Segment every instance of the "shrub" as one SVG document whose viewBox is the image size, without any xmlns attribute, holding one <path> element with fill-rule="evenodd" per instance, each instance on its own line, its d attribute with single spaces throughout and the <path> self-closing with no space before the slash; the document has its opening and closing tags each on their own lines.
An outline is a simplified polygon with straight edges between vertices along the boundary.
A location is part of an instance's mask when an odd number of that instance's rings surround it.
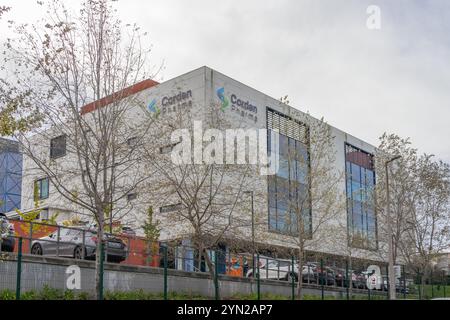
<svg viewBox="0 0 450 320">
<path fill-rule="evenodd" d="M 0 300 L 15 300 L 15 293 L 11 290 L 7 289 L 0 292 Z"/>
</svg>

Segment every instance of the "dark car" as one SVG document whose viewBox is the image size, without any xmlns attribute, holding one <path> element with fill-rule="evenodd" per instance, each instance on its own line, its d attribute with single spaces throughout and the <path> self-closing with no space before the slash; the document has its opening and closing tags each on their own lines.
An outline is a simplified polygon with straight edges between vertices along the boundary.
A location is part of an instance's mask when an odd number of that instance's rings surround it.
<svg viewBox="0 0 450 320">
<path fill-rule="evenodd" d="M 347 274 L 349 278 L 350 277 L 355 278 L 355 275 L 353 271 L 351 270 L 347 270 L 343 268 L 335 268 L 335 274 L 336 286 L 343 287 L 347 287 L 349 282 L 350 282 L 348 278 L 347 280 Z"/>
<path fill-rule="evenodd" d="M 14 230 L 14 226 L 10 223 L 9 222 L 5 214 L 1 213 L 0 214 L 0 222 L 1 244 L 1 251 L 9 252 L 13 252 L 14 250 L 15 245 Z"/>
<path fill-rule="evenodd" d="M 56 231 L 47 236 L 34 240 L 32 243 L 31 253 L 35 255 L 41 255 L 67 257 L 78 259 L 96 260 L 97 238 L 97 234 L 86 227 L 84 231 L 80 228 L 60 228 L 59 239 L 57 231 Z M 104 238 L 105 248 L 105 254 L 108 262 L 112 262 L 119 263 L 127 259 L 127 246 L 122 240 L 108 233 L 105 233 Z M 83 244 L 84 246 L 84 253 L 83 250 Z"/>
<path fill-rule="evenodd" d="M 361 272 L 356 273 L 356 272 L 352 274 L 352 284 L 353 288 L 362 289 L 366 289 L 367 287 L 367 279 L 365 274 Z"/>
<path fill-rule="evenodd" d="M 402 279 L 399 279 L 396 284 L 396 291 L 399 293 L 409 294 L 410 292 L 408 284 Z"/>
<path fill-rule="evenodd" d="M 336 271 L 333 268 L 329 267 L 324 267 L 323 270 L 318 266 L 316 269 L 317 276 L 315 277 L 319 280 L 318 283 L 319 284 L 330 286 L 336 285 L 336 279 L 335 275 Z"/>
</svg>

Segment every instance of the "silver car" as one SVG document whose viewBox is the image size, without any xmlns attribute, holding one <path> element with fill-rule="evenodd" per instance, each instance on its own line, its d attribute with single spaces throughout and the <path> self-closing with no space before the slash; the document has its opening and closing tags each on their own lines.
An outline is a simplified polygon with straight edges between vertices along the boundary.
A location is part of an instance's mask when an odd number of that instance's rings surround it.
<svg viewBox="0 0 450 320">
<path fill-rule="evenodd" d="M 61 228 L 59 234 L 59 240 L 57 231 L 33 241 L 32 240 L 31 253 L 35 255 L 55 256 L 75 258 L 76 259 L 82 259 L 95 260 L 97 242 L 98 240 L 95 232 L 88 230 L 75 229 L 67 228 Z M 127 258 L 127 247 L 122 240 L 110 234 L 105 234 L 105 253 L 108 262 L 114 262 L 119 263 L 123 261 Z M 84 257 L 83 254 L 83 242 L 84 244 Z M 83 240 L 83 233 L 84 235 L 84 243 Z"/>
<path fill-rule="evenodd" d="M 290 260 L 276 259 L 273 258 L 260 256 L 259 265 L 260 278 L 265 279 L 286 280 L 291 281 L 291 276 L 294 276 L 296 282 L 298 278 L 298 264 L 294 264 L 294 272 L 291 271 L 292 268 Z M 250 268 L 247 273 L 247 277 L 253 277 L 253 268 Z"/>
</svg>

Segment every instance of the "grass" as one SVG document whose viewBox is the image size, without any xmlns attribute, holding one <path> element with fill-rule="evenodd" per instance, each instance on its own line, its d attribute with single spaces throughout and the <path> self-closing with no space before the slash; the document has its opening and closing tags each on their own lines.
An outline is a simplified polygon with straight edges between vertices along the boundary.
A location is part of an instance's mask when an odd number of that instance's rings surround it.
<svg viewBox="0 0 450 320">
<path fill-rule="evenodd" d="M 76 292 L 68 290 L 66 291 L 45 286 L 40 292 L 33 290 L 21 293 L 21 300 L 91 300 L 96 298 L 85 292 Z M 119 291 L 117 292 L 107 291 L 104 294 L 104 300 L 164 300 L 163 294 L 148 293 L 143 290 L 138 290 L 129 292 Z M 168 300 L 203 300 L 212 299 L 204 296 L 187 293 L 168 292 Z M 257 300 L 257 294 L 241 294 L 237 293 L 230 297 L 222 297 L 228 300 Z M 291 300 L 290 296 L 284 296 L 268 293 L 270 294 L 261 294 L 261 300 Z M 11 290 L 4 290 L 0 292 L 0 300 L 15 300 L 15 292 Z M 435 285 L 434 288 L 434 297 L 444 297 L 444 287 Z M 330 295 L 325 295 L 323 300 L 346 300 L 345 293 L 341 297 Z M 321 295 L 315 295 L 305 294 L 302 300 L 321 300 Z M 368 295 L 355 294 L 351 296 L 351 300 L 368 300 Z M 431 285 L 425 286 L 425 299 L 431 299 Z M 386 296 L 372 294 L 370 300 L 386 300 Z M 408 295 L 406 299 L 418 299 L 418 294 L 414 295 Z M 450 296 L 450 286 L 446 286 L 446 295 Z M 403 294 L 397 294 L 398 299 L 403 299 Z"/>
<path fill-rule="evenodd" d="M 429 285 L 425 285 L 423 289 L 424 297 L 422 298 L 427 299 L 443 297 L 450 297 L 450 287 L 449 285 L 445 286 L 441 285 L 432 285 L 434 286 Z M 416 292 L 418 292 L 418 288 L 417 286 Z"/>
<path fill-rule="evenodd" d="M 83 292 L 77 293 L 69 290 L 65 291 L 52 288 L 48 287 L 49 286 L 44 286 L 43 290 L 39 291 L 32 290 L 21 293 L 21 300 L 87 300 L 91 298 L 88 294 Z M 0 291 L 0 300 L 15 300 L 15 292 L 7 289 L 7 290 Z"/>
</svg>

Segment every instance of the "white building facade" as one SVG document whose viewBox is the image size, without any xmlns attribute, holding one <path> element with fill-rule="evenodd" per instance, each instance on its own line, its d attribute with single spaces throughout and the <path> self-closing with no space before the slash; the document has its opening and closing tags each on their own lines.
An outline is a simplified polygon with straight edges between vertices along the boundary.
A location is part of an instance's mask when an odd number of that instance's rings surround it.
<svg viewBox="0 0 450 320">
<path fill-rule="evenodd" d="M 235 230 L 236 235 L 248 240 L 253 232 L 256 242 L 262 246 L 270 246 L 292 248 L 296 247 L 296 228 L 292 228 L 293 217 L 289 213 L 279 191 L 283 182 L 296 187 L 300 195 L 309 193 L 308 168 L 302 168 L 285 157 L 289 149 L 295 149 L 308 155 L 308 139 L 303 134 L 305 118 L 311 123 L 317 120 L 299 110 L 289 106 L 233 79 L 207 67 L 203 67 L 159 84 L 149 85 L 134 93 L 146 106 L 149 113 L 158 112 L 161 118 L 180 112 L 190 112 L 197 121 L 204 121 L 206 106 L 215 106 L 220 109 L 220 115 L 236 128 L 253 129 L 266 129 L 269 138 L 271 131 L 277 132 L 280 168 L 275 175 L 255 175 L 252 192 L 261 196 L 253 203 L 256 221 L 252 232 L 249 222 L 243 227 Z M 334 161 L 332 165 L 340 179 L 335 188 L 344 195 L 341 205 L 337 205 L 335 216 L 325 223 L 320 240 L 312 239 L 305 249 L 332 255 L 349 256 L 377 261 L 385 261 L 383 252 L 385 245 L 378 233 L 379 223 L 373 197 L 368 196 L 376 183 L 375 160 L 376 148 L 369 144 L 336 128 L 329 126 L 330 132 L 333 137 Z M 23 164 L 22 199 L 22 211 L 26 212 L 33 209 L 35 205 L 34 198 L 37 186 L 40 206 L 43 220 L 58 212 L 58 219 L 63 220 L 82 212 L 60 196 L 50 182 L 35 165 L 31 159 L 25 156 Z M 164 223 L 164 214 L 172 209 L 176 210 L 177 203 L 166 199 L 153 203 L 157 220 L 162 220 L 161 241 L 186 237 L 173 223 Z M 124 225 L 131 227 L 139 234 L 145 217 L 144 213 L 147 203 L 140 202 L 144 195 L 137 191 L 127 199 L 136 203 L 133 210 L 121 221 Z M 306 225 L 310 224 L 312 228 L 318 222 L 317 218 L 320 214 L 312 207 L 305 213 Z M 50 154 L 51 144 L 58 143 L 58 134 L 51 141 L 41 141 L 39 146 Z M 247 206 L 236 213 L 242 219 L 250 222 L 251 216 Z M 357 245 L 348 240 L 349 233 L 358 235 L 361 240 Z M 271 149 L 270 138 L 261 143 L 268 143 L 267 148 Z M 56 161 L 65 162 L 64 155 Z M 69 183 L 80 184 L 73 180 Z"/>
</svg>

